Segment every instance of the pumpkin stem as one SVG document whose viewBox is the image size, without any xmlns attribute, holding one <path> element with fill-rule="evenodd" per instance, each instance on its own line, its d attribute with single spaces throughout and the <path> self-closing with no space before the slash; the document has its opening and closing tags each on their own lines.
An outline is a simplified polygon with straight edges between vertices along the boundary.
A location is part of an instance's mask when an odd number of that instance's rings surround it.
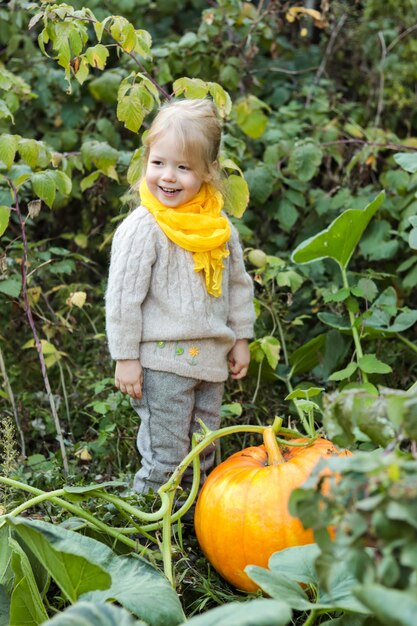
<svg viewBox="0 0 417 626">
<path fill-rule="evenodd" d="M 276 437 L 273 427 L 264 428 L 263 435 L 263 439 L 265 447 L 267 452 L 268 458 L 268 465 L 275 465 L 284 464 L 285 460 L 282 454 L 279 446 L 277 442 Z"/>
<path fill-rule="evenodd" d="M 280 431 L 283 421 L 283 419 L 277 416 L 275 416 L 274 419 L 274 421 L 272 425 L 272 429 L 275 434 L 278 435 Z"/>
</svg>

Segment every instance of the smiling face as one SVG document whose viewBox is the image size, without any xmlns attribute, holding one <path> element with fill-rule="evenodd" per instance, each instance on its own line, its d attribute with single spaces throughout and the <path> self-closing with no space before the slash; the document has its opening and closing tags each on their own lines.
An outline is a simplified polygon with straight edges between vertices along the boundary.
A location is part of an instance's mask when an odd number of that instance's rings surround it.
<svg viewBox="0 0 417 626">
<path fill-rule="evenodd" d="M 145 176 L 148 187 L 152 194 L 165 206 L 169 208 L 176 208 L 192 199 L 199 192 L 201 185 L 209 179 L 204 178 L 189 158 L 182 153 L 176 135 L 173 131 L 169 131 L 152 143 L 150 147 Z"/>
</svg>

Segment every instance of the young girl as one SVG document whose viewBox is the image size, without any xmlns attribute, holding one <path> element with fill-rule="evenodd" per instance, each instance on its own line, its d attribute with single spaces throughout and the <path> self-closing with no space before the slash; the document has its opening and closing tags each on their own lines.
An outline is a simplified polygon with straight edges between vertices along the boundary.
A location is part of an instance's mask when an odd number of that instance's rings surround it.
<svg viewBox="0 0 417 626">
<path fill-rule="evenodd" d="M 143 493 L 161 486 L 189 451 L 192 433 L 199 430 L 198 418 L 211 429 L 219 428 L 222 396 L 229 365 L 232 379 L 240 379 L 246 375 L 250 358 L 248 341 L 253 335 L 254 312 L 252 282 L 244 267 L 242 252 L 236 231 L 222 212 L 221 178 L 218 160 L 221 137 L 221 125 L 213 103 L 207 100 L 183 100 L 167 104 L 159 111 L 144 140 L 146 168 L 139 190 L 142 203 L 118 227 L 113 241 L 106 301 L 106 327 L 111 356 L 116 361 L 115 386 L 132 397 L 132 404 L 141 419 L 137 444 L 143 464 L 135 476 L 134 489 Z M 213 465 L 214 448 L 205 454 L 201 469 L 206 471 Z"/>
</svg>

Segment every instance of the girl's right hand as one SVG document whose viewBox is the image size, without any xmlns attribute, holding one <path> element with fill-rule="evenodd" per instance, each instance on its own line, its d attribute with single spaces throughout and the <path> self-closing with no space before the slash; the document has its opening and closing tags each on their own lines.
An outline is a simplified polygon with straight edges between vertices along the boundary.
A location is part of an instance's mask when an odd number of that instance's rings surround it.
<svg viewBox="0 0 417 626">
<path fill-rule="evenodd" d="M 139 360 L 137 359 L 132 360 L 121 360 L 116 362 L 115 375 L 115 385 L 122 393 L 126 393 L 133 399 L 142 399 L 143 370 Z"/>
</svg>

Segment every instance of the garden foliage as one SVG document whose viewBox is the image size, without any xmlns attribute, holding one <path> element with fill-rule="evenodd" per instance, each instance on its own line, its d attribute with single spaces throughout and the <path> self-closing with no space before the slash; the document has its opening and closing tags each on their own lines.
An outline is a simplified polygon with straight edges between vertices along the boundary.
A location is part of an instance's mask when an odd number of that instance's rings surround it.
<svg viewBox="0 0 417 626">
<path fill-rule="evenodd" d="M 2 425 L 0 443 L 2 476 L 0 514 L 19 512 L 0 519 L 0 624 L 150 624 L 244 624 L 331 623 L 340 626 L 412 625 L 417 606 L 416 508 L 417 458 L 416 400 L 417 256 L 417 113 L 415 105 L 416 0 L 258 2 L 183 0 L 75 0 L 71 3 L 14 1 L 0 6 L 0 349 Z M 269 570 L 249 569 L 248 573 L 273 599 L 247 598 L 222 584 L 201 557 L 196 565 L 189 556 L 197 548 L 176 533 L 176 594 L 164 577 L 155 554 L 138 557 L 139 543 L 106 535 L 106 528 L 132 523 L 127 509 L 105 495 L 107 480 L 115 488 L 125 487 L 125 502 L 137 503 L 127 487 L 137 461 L 134 450 L 136 425 L 128 400 L 113 389 L 104 331 L 103 300 L 112 232 L 135 203 L 134 187 L 142 172 L 141 137 L 158 106 L 170 97 L 212 97 L 225 124 L 222 163 L 226 178 L 227 210 L 240 233 L 256 291 L 257 324 L 249 379 L 240 388 L 228 387 L 223 413 L 224 424 L 268 425 L 276 414 L 284 415 L 288 425 L 312 436 L 322 428 L 332 441 L 353 451 L 351 459 L 331 461 L 340 476 L 326 497 L 320 489 L 320 473 L 293 496 L 292 511 L 316 532 L 317 545 L 272 556 Z M 42 521 L 18 516 L 26 508 L 19 484 L 28 486 L 41 511 Z M 224 455 L 244 446 L 246 434 L 222 439 Z M 328 525 L 336 526 L 336 540 L 329 542 Z"/>
</svg>

